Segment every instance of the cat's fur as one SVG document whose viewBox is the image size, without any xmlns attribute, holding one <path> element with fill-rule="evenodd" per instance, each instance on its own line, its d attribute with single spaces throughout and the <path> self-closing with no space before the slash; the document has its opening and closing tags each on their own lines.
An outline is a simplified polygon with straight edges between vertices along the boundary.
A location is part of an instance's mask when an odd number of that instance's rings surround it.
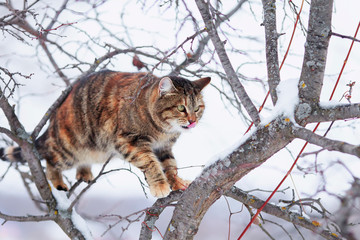
<svg viewBox="0 0 360 240">
<path fill-rule="evenodd" d="M 96 162 L 104 162 L 115 155 L 119 155 L 138 168 L 144 173 L 152 195 L 156 197 L 163 197 L 168 195 L 170 190 L 185 189 L 189 183 L 177 176 L 177 166 L 171 149 L 182 131 L 186 131 L 197 123 L 203 114 L 205 106 L 200 91 L 210 82 L 210 78 L 204 78 L 194 81 L 190 81 L 183 78 L 170 76 L 171 77 L 158 78 L 150 74 L 142 73 L 128 73 L 108 71 L 102 71 L 90 75 L 80 80 L 73 85 L 73 89 L 62 104 L 51 117 L 49 126 L 45 133 L 36 141 L 36 146 L 42 157 L 47 160 L 47 177 L 58 190 L 67 190 L 67 185 L 63 182 L 62 171 L 70 168 L 77 167 L 76 178 L 88 182 L 93 179 L 90 164 Z M 19 154 L 17 154 L 8 158 L 19 158 Z"/>
</svg>

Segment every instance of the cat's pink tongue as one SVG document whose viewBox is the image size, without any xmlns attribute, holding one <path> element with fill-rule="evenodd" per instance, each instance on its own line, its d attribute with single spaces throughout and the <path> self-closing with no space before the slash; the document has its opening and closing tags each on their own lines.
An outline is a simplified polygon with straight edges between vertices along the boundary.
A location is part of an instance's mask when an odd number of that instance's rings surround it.
<svg viewBox="0 0 360 240">
<path fill-rule="evenodd" d="M 186 127 L 188 128 L 194 128 L 196 126 L 196 122 L 193 122 Z"/>
</svg>

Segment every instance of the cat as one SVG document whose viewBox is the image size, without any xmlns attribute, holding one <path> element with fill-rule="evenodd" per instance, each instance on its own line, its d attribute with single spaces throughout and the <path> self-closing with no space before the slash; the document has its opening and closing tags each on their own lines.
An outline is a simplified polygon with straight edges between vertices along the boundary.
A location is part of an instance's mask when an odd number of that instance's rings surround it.
<svg viewBox="0 0 360 240">
<path fill-rule="evenodd" d="M 208 85 L 211 79 L 207 77 L 192 81 L 176 76 L 168 76 L 160 78 L 148 73 L 129 73 L 104 70 L 89 75 L 75 82 L 71 91 L 59 108 L 52 114 L 49 126 L 42 136 L 35 141 L 35 145 L 42 157 L 47 161 L 46 168 L 46 176 L 58 190 L 68 191 L 68 186 L 63 182 L 62 171 L 72 168 L 77 166 L 76 179 L 90 182 L 93 178 L 90 165 L 97 162 L 102 163 L 115 156 L 120 156 L 142 171 L 149 186 L 150 192 L 153 196 L 159 198 L 167 196 L 170 192 L 170 188 L 174 190 L 187 188 L 190 182 L 182 179 L 177 174 L 177 165 L 172 152 L 172 147 L 182 132 L 186 132 L 197 125 L 203 114 L 205 106 L 201 92 L 204 87 Z M 0 150 L 8 160 L 13 160 L 21 161 L 20 147 L 14 147 Z"/>
</svg>

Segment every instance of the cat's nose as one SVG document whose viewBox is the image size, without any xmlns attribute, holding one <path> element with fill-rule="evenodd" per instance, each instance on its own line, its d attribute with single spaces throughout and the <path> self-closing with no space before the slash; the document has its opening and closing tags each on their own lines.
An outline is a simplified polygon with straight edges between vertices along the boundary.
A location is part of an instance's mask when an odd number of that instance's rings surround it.
<svg viewBox="0 0 360 240">
<path fill-rule="evenodd" d="M 187 119 L 190 125 L 191 124 L 193 123 L 196 122 L 196 117 L 197 116 L 192 115 L 188 116 L 188 119 Z"/>
</svg>

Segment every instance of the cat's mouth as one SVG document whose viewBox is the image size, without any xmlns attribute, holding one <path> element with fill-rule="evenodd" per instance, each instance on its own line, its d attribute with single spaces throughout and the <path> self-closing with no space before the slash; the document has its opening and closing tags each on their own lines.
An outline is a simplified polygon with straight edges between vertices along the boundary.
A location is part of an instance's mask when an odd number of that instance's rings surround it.
<svg viewBox="0 0 360 240">
<path fill-rule="evenodd" d="M 192 123 L 186 126 L 180 126 L 185 129 L 190 129 L 195 127 L 196 126 L 196 122 L 192 122 Z"/>
</svg>

